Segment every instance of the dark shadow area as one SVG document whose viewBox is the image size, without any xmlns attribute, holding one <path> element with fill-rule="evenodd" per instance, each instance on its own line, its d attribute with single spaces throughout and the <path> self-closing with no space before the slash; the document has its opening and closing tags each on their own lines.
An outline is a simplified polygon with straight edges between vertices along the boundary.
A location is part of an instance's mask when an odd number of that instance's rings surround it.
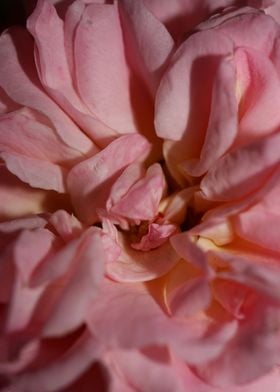
<svg viewBox="0 0 280 392">
<path fill-rule="evenodd" d="M 26 14 L 24 6 L 22 1 L 20 0 L 1 0 L 0 3 L 0 32 L 4 31 L 7 28 L 13 25 L 25 25 L 26 18 Z"/>
</svg>

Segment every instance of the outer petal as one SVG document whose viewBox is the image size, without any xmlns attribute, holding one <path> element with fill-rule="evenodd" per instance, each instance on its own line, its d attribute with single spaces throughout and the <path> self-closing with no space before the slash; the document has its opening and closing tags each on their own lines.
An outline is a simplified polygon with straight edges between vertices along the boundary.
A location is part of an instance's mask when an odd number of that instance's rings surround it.
<svg viewBox="0 0 280 392">
<path fill-rule="evenodd" d="M 74 345 L 59 358 L 55 362 L 44 368 L 39 369 L 35 371 L 31 371 L 17 377 L 14 383 L 10 387 L 16 390 L 27 390 L 30 392 L 36 392 L 44 387 L 44 392 L 54 392 L 62 389 L 70 384 L 89 368 L 99 355 L 100 351 L 100 347 L 94 339 L 87 334 L 83 334 Z"/>
<path fill-rule="evenodd" d="M 120 133 L 129 133 L 137 130 L 134 120 L 132 103 L 130 97 L 130 76 L 128 67 L 126 63 L 124 45 L 117 7 L 114 5 L 90 4 L 85 9 L 77 29 L 75 39 L 75 60 L 76 78 L 79 92 L 83 100 L 93 113 L 111 128 L 116 130 Z M 114 77 L 117 73 L 118 77 Z"/>
<path fill-rule="evenodd" d="M 185 391 L 183 384 L 183 379 L 179 376 L 179 372 L 173 364 L 171 359 L 166 349 L 162 348 L 153 348 L 142 351 L 130 350 L 120 350 L 107 353 L 102 362 L 106 364 L 111 380 L 111 392 L 124 391 L 132 391 L 136 388 L 144 392 L 157 392 L 160 388 L 160 391 L 165 392 L 173 391 L 180 392 Z"/>
<path fill-rule="evenodd" d="M 67 146 L 61 139 L 53 128 L 45 124 L 45 118 L 34 111 L 24 109 L 3 115 L 0 121 L 0 147 L 1 155 L 10 171 L 17 175 L 21 180 L 30 184 L 31 186 L 46 189 L 53 189 L 60 192 L 64 192 L 64 176 L 66 172 L 66 167 L 80 160 L 81 156 L 74 147 Z"/>
<path fill-rule="evenodd" d="M 230 269 L 228 272 L 221 272 L 218 274 L 220 277 L 241 283 L 276 301 L 280 300 L 279 280 L 280 274 L 280 270 L 277 256 L 271 256 L 264 252 L 252 253 L 254 252 L 246 252 L 241 248 L 237 248 L 230 251 L 211 251 L 209 255 L 215 256 L 217 260 L 221 260 L 227 264 Z"/>
<path fill-rule="evenodd" d="M 217 161 L 215 165 L 211 168 L 201 182 L 201 188 L 207 199 L 223 201 L 235 199 L 239 198 L 252 192 L 257 190 L 270 175 L 275 167 L 279 162 L 280 135 L 277 133 L 263 139 L 258 140 L 246 146 L 226 155 Z"/>
<path fill-rule="evenodd" d="M 181 166 L 188 174 L 195 176 L 201 176 L 214 163 L 216 159 L 220 157 L 226 152 L 233 142 L 237 134 L 237 116 L 238 112 L 237 101 L 235 95 L 235 87 L 236 81 L 235 68 L 232 61 L 225 59 L 220 65 L 213 86 L 210 115 L 204 143 L 200 154 L 200 158 L 196 160 L 183 163 Z"/>
<path fill-rule="evenodd" d="M 186 317 L 190 317 L 196 314 L 197 312 L 205 310 L 209 305 L 211 301 L 211 293 L 210 288 L 208 283 L 205 279 L 201 278 L 197 278 L 195 279 L 190 279 L 184 284 L 176 288 L 171 292 L 167 298 L 168 307 L 172 316 L 182 318 Z"/>
<path fill-rule="evenodd" d="M 89 229 L 81 239 L 76 254 L 72 254 L 71 264 L 66 276 L 58 282 L 58 286 L 51 286 L 42 299 L 42 311 L 40 315 L 40 310 L 36 317 L 40 322 L 46 315 L 47 318 L 43 326 L 43 336 L 58 336 L 70 332 L 82 324 L 86 316 L 87 310 L 96 294 L 97 288 L 103 275 L 105 260 L 105 256 L 101 236 L 95 231 Z"/>
<path fill-rule="evenodd" d="M 35 65 L 33 61 L 33 42 L 28 34 L 22 30 L 17 28 L 2 34 L 0 41 L 0 85 L 10 97 L 19 104 L 36 110 L 45 116 L 51 122 L 59 136 L 67 146 L 71 146 L 75 148 L 80 155 L 86 154 L 92 151 L 96 151 L 96 149 L 88 137 L 86 137 L 68 116 L 41 90 L 40 84 L 35 71 Z"/>
<path fill-rule="evenodd" d="M 142 0 L 132 1 L 134 0 L 122 0 L 119 2 L 121 11 L 123 11 L 123 23 L 125 31 L 125 35 L 131 35 L 132 45 L 127 39 L 126 43 L 129 49 L 128 53 L 134 66 L 138 72 L 146 81 L 153 95 L 158 84 L 162 71 L 174 46 L 173 40 L 166 29 L 164 25 L 159 22 L 143 3 Z M 139 67 L 139 59 L 142 66 Z M 135 59 L 138 60 L 136 65 Z"/>
<path fill-rule="evenodd" d="M 236 331 L 236 323 L 231 323 L 224 325 L 205 334 L 205 322 L 187 320 L 181 323 L 176 320 L 170 320 L 155 301 L 142 285 L 119 283 L 111 283 L 107 282 L 100 293 L 99 299 L 88 315 L 87 319 L 90 330 L 94 333 L 97 338 L 106 343 L 106 345 L 112 349 L 129 349 L 155 345 L 159 346 L 167 345 L 176 352 L 189 363 L 201 363 L 219 355 L 225 346 L 226 342 L 232 338 Z M 126 317 L 122 318 L 125 313 Z"/>
<path fill-rule="evenodd" d="M 66 192 L 65 183 L 66 171 L 62 168 L 57 165 L 50 162 L 40 160 L 32 158 L 19 154 L 1 153 L 1 158 L 5 161 L 7 169 L 14 174 L 24 182 L 27 183 L 33 187 L 49 190 L 54 190 L 61 193 Z"/>
<path fill-rule="evenodd" d="M 206 32 L 200 32 L 193 35 L 183 43 L 173 57 L 171 63 L 160 84 L 156 99 L 155 120 L 157 135 L 165 139 L 180 140 L 185 136 L 186 159 L 190 153 L 194 158 L 199 152 L 208 121 L 211 98 L 211 92 L 215 75 L 218 67 L 222 58 L 231 54 L 233 50 L 233 44 L 231 40 L 222 35 L 210 30 Z"/>
<path fill-rule="evenodd" d="M 227 386 L 226 389 L 227 392 L 261 392 L 265 391 L 278 392 L 279 387 L 280 383 L 280 372 L 279 368 L 276 368 L 268 374 L 264 376 L 253 382 L 240 386 Z M 185 390 L 193 391 L 198 392 L 219 392 L 224 390 L 205 383 L 202 379 L 197 377 L 194 373 L 187 368 L 184 363 L 178 363 L 177 368 L 180 369 L 183 378 L 185 383 Z"/>
<path fill-rule="evenodd" d="M 34 111 L 26 109 L 22 109 L 2 116 L 0 122 L 0 150 L 12 153 L 13 152 L 41 160 L 64 164 L 66 166 L 74 163 L 81 159 L 81 155 L 77 151 L 75 146 L 69 146 L 63 142 L 55 130 L 49 124 L 47 125 L 44 117 Z"/>
<path fill-rule="evenodd" d="M 183 39 L 186 35 L 190 34 L 195 27 L 201 22 L 207 20 L 211 15 L 216 14 L 227 7 L 234 6 L 242 7 L 253 1 L 242 0 L 244 1 L 229 0 L 198 0 L 194 2 L 190 0 L 145 0 L 147 7 L 150 8 L 154 15 L 166 25 L 172 36 L 178 40 Z M 260 0 L 256 0 L 253 5 L 257 7 L 265 6 L 264 2 Z"/>
<path fill-rule="evenodd" d="M 76 81 L 73 66 L 73 59 L 66 55 L 70 52 L 69 44 L 72 52 L 74 44 L 69 24 L 69 17 L 71 22 L 71 14 L 75 13 L 75 9 L 80 9 L 84 11 L 85 6 L 78 2 L 71 7 L 65 24 L 58 16 L 54 7 L 45 0 L 40 0 L 37 5 L 33 14 L 29 17 L 27 25 L 29 30 L 35 39 L 37 51 L 35 53 L 36 63 L 40 79 L 43 85 L 51 95 L 69 114 L 94 141 L 101 142 L 115 133 L 112 130 L 107 128 L 92 114 L 88 108 L 82 101 L 75 89 Z"/>
<path fill-rule="evenodd" d="M 237 336 L 229 343 L 227 348 L 223 354 L 216 360 L 198 368 L 198 373 L 209 382 L 213 383 L 220 387 L 224 388 L 230 385 L 247 383 L 273 370 L 274 366 L 279 363 L 279 334 L 280 324 L 279 309 L 272 306 L 270 307 L 258 301 L 258 303 L 240 326 L 240 330 Z"/>
<path fill-rule="evenodd" d="M 237 82 L 241 90 L 245 90 L 241 98 L 239 114 L 240 118 L 239 133 L 236 143 L 245 144 L 267 134 L 271 133 L 278 129 L 280 124 L 280 118 L 278 108 L 280 104 L 280 100 L 279 96 L 280 90 L 280 80 L 273 63 L 269 58 L 264 57 L 263 53 L 255 50 L 246 48 L 237 50 L 235 56 L 237 67 Z"/>
<path fill-rule="evenodd" d="M 243 238 L 264 247 L 269 251 L 273 250 L 279 253 L 280 249 L 279 239 L 280 233 L 280 220 L 279 197 L 280 185 L 276 182 L 275 186 L 262 197 L 257 203 L 234 217 L 234 225 L 238 234 Z"/>
<path fill-rule="evenodd" d="M 226 13 L 220 17 L 212 18 L 205 22 L 206 23 L 199 26 L 203 29 L 207 29 L 216 27 L 219 31 L 230 37 L 234 42 L 236 47 L 252 48 L 265 54 L 269 57 L 273 49 L 275 39 L 277 39 L 279 35 L 279 25 L 271 18 L 266 16 L 264 12 L 259 11 L 254 8 L 244 8 L 238 7 L 231 12 Z M 244 29 L 246 29 L 247 34 L 243 34 Z"/>
</svg>

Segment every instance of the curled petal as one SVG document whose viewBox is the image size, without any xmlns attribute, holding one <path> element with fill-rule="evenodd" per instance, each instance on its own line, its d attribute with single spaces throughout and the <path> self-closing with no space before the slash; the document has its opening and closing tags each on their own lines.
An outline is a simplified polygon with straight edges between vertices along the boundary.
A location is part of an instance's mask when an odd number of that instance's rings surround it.
<svg viewBox="0 0 280 392">
<path fill-rule="evenodd" d="M 279 162 L 279 157 L 280 135 L 277 133 L 263 139 L 260 139 L 242 148 L 227 154 L 216 162 L 201 181 L 201 188 L 204 194 L 207 199 L 225 201 L 239 198 L 257 190 L 270 175 Z"/>
<path fill-rule="evenodd" d="M 141 161 L 149 152 L 149 145 L 145 138 L 137 134 L 132 135 L 127 135 L 120 137 L 114 141 L 99 153 L 89 159 L 82 162 L 74 167 L 70 172 L 68 176 L 67 183 L 72 200 L 74 206 L 80 219 L 87 223 L 93 223 L 98 220 L 97 209 L 104 208 L 110 193 L 112 184 L 116 181 L 116 179 L 127 166 L 134 162 Z"/>
<path fill-rule="evenodd" d="M 100 346 L 90 335 L 86 333 L 81 336 L 75 344 L 71 347 L 60 357 L 54 362 L 44 368 L 40 368 L 35 371 L 29 371 L 17 377 L 15 382 L 9 387 L 21 390 L 27 390 L 31 392 L 36 392 L 43 387 L 45 392 L 54 392 L 67 386 L 77 379 L 81 374 L 87 370 L 100 354 Z"/>
<path fill-rule="evenodd" d="M 135 282 L 148 281 L 154 279 L 163 275 L 167 272 L 172 269 L 177 262 L 179 257 L 170 245 L 169 241 L 154 249 L 146 251 L 138 250 L 133 249 L 126 241 L 123 235 L 119 232 L 118 241 L 122 252 L 116 261 L 107 265 L 107 274 L 116 281 L 125 282 Z"/>
<path fill-rule="evenodd" d="M 153 164 L 147 171 L 145 177 L 137 181 L 129 190 L 111 209 L 113 213 L 127 218 L 133 220 L 146 220 L 151 221 L 156 216 L 160 201 L 162 197 L 165 185 L 165 182 L 162 170 L 159 164 Z"/>
</svg>

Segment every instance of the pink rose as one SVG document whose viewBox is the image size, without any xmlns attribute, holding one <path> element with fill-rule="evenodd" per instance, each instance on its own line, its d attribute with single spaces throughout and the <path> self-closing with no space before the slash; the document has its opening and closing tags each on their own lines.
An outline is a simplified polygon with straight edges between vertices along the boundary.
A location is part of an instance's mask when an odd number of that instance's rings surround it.
<svg viewBox="0 0 280 392">
<path fill-rule="evenodd" d="M 278 392 L 280 385 L 279 363 L 280 359 L 279 222 L 279 80 L 279 20 L 277 3 L 270 1 L 121 0 L 112 2 L 87 0 L 61 1 L 39 0 L 27 22 L 27 30 L 15 27 L 4 32 L 0 39 L 0 321 L 0 386 L 4 392 L 74 392 L 78 391 L 143 392 L 157 391 L 200 392 Z"/>
</svg>

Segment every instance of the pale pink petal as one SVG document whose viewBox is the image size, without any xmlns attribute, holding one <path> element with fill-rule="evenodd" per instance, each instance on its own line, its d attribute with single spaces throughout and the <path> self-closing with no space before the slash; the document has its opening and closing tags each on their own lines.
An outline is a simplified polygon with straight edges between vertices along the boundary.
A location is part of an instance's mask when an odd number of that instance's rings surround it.
<svg viewBox="0 0 280 392">
<path fill-rule="evenodd" d="M 275 300 L 279 301 L 280 297 L 279 279 L 280 275 L 280 269 L 277 256 L 268 254 L 260 251 L 256 254 L 251 251 L 246 253 L 242 248 L 240 249 L 236 248 L 227 252 L 222 250 L 220 251 L 210 251 L 209 254 L 224 262 L 229 266 L 230 270 L 228 271 L 218 273 L 218 276 L 222 278 L 241 283 Z"/>
<path fill-rule="evenodd" d="M 267 57 L 269 57 L 273 49 L 275 39 L 277 39 L 279 35 L 279 26 L 272 18 L 268 17 L 261 11 L 257 10 L 254 8 L 242 8 L 238 7 L 231 12 L 225 13 L 221 19 L 220 17 L 209 19 L 204 25 L 204 29 L 212 28 L 216 25 L 217 29 L 234 41 L 236 47 L 250 48 L 262 52 Z M 243 34 L 244 30 L 246 30 L 247 34 Z"/>
<path fill-rule="evenodd" d="M 146 175 L 130 188 L 126 195 L 110 209 L 113 213 L 132 220 L 151 220 L 156 216 L 160 201 L 162 197 L 165 185 L 165 179 L 160 165 L 156 163 L 148 168 Z"/>
<path fill-rule="evenodd" d="M 67 271 L 70 270 L 71 266 L 74 262 L 79 252 L 79 246 L 83 239 L 75 238 L 70 241 L 64 246 L 56 251 L 54 255 L 50 255 L 51 257 L 47 258 L 37 267 L 32 276 L 30 284 L 33 287 L 37 287 L 43 285 L 49 284 L 53 281 L 62 277 L 67 274 Z"/>
<path fill-rule="evenodd" d="M 166 301 L 171 315 L 174 317 L 178 317 L 181 318 L 193 316 L 197 312 L 205 310 L 209 305 L 211 301 L 211 293 L 210 289 L 209 284 L 205 279 L 201 278 L 189 279 L 185 284 L 184 284 L 172 290 L 167 297 Z"/>
<path fill-rule="evenodd" d="M 76 31 L 75 40 L 75 60 L 76 78 L 79 92 L 83 100 L 93 113 L 107 125 L 120 133 L 126 133 L 135 132 L 137 129 L 134 119 L 132 103 L 130 97 L 130 76 L 128 67 L 126 63 L 124 45 L 118 12 L 116 5 L 90 4 L 85 8 Z"/>
<path fill-rule="evenodd" d="M 45 258 L 50 256 L 58 245 L 61 245 L 61 243 L 49 230 L 41 228 L 33 230 L 23 230 L 17 239 L 15 243 L 13 248 L 14 260 L 19 276 L 23 285 L 28 285 L 31 277 L 36 268 Z"/>
<path fill-rule="evenodd" d="M 119 350 L 106 353 L 102 360 L 108 370 L 111 380 L 110 385 L 112 392 L 123 391 L 135 391 L 135 388 L 140 391 L 158 392 L 156 391 L 167 392 L 173 391 L 180 392 L 184 392 L 183 378 L 179 374 L 172 361 L 168 352 L 165 348 L 156 348 L 156 347 L 140 351 L 132 350 Z"/>
<path fill-rule="evenodd" d="M 280 236 L 280 218 L 279 199 L 280 185 L 276 182 L 272 189 L 265 194 L 257 203 L 234 217 L 234 225 L 237 232 L 241 237 L 265 248 L 279 252 L 280 248 L 279 240 Z"/>
<path fill-rule="evenodd" d="M 279 23 L 280 21 L 280 10 L 279 3 L 276 1 L 271 1 L 271 4 L 266 8 L 265 13 L 273 17 L 275 21 Z"/>
<path fill-rule="evenodd" d="M 210 209 L 206 212 L 203 218 L 203 222 L 198 225 L 198 228 L 201 224 L 203 228 L 205 223 L 206 230 L 218 224 L 224 226 L 225 218 L 233 217 L 237 215 L 255 205 L 259 203 L 261 200 L 266 198 L 268 194 L 272 191 L 277 183 L 279 183 L 280 177 L 280 167 L 276 166 L 276 168 L 259 189 L 256 190 L 242 199 L 220 204 L 218 207 L 212 202 L 206 199 L 202 192 L 197 193 L 200 198 L 208 204 L 208 209 L 210 204 Z M 196 230 L 196 227 L 194 227 L 191 232 L 198 233 L 200 229 Z M 226 222 L 226 226 L 228 226 L 228 222 Z M 229 230 L 227 230 L 229 234 Z"/>
<path fill-rule="evenodd" d="M 242 308 L 246 300 L 251 293 L 251 290 L 247 287 L 237 282 L 227 280 L 217 279 L 214 284 L 213 294 L 216 300 L 222 305 L 225 310 L 231 314 L 236 318 L 242 320 L 245 316 L 243 312 Z"/>
<path fill-rule="evenodd" d="M 68 39 L 67 34 L 71 34 L 66 27 L 61 19 L 58 17 L 54 7 L 45 0 L 40 0 L 37 5 L 32 15 L 28 18 L 27 25 L 29 31 L 34 37 L 36 45 L 35 57 L 37 68 L 42 85 L 46 88 L 49 93 L 80 126 L 94 141 L 100 143 L 100 141 L 114 135 L 113 131 L 107 128 L 97 119 L 93 117 L 86 105 L 82 101 L 75 89 L 75 79 L 72 62 L 69 64 L 69 56 L 67 56 L 67 46 Z M 72 8 L 76 8 L 80 6 L 83 11 L 84 7 L 81 3 L 77 2 Z M 68 19 L 66 25 L 70 22 Z M 73 41 L 70 46 L 73 46 Z"/>
<path fill-rule="evenodd" d="M 225 392 L 262 392 L 267 391 L 274 392 L 278 392 L 280 384 L 280 369 L 276 367 L 276 368 L 266 375 L 250 383 L 240 386 L 227 386 Z M 211 385 L 207 384 L 199 377 L 192 371 L 186 366 L 184 362 L 180 362 L 178 361 L 176 365 L 178 372 L 180 371 L 181 376 L 184 380 L 185 390 L 189 391 L 202 392 L 224 392 L 224 390 Z"/>
<path fill-rule="evenodd" d="M 144 0 L 146 5 L 154 14 L 154 15 L 166 25 L 172 36 L 178 40 L 182 40 L 186 35 L 190 34 L 195 27 L 201 22 L 208 19 L 210 16 L 219 12 L 224 8 L 236 5 L 240 7 L 247 4 L 249 2 L 245 0 L 241 1 L 233 0 L 198 0 L 194 1 L 190 0 Z M 253 5 L 256 6 L 261 7 L 263 2 L 260 0 L 256 0 Z"/>
<path fill-rule="evenodd" d="M 155 118 L 156 131 L 158 136 L 166 139 L 177 140 L 181 140 L 185 136 L 186 159 L 190 154 L 190 158 L 196 157 L 201 147 L 208 121 L 211 99 L 211 91 L 216 73 L 222 59 L 233 53 L 233 44 L 231 40 L 225 36 L 210 30 L 206 32 L 200 32 L 193 35 L 182 44 L 171 60 L 168 70 L 162 78 L 156 99 Z"/>
<path fill-rule="evenodd" d="M 54 129 L 45 123 L 45 118 L 34 111 L 25 108 L 2 116 L 0 122 L 0 147 L 1 151 L 9 152 L 13 152 L 45 161 L 49 161 L 55 163 L 60 163 L 66 166 L 76 163 L 81 158 L 77 151 L 75 146 L 67 146 L 61 139 Z"/>
<path fill-rule="evenodd" d="M 17 276 L 14 281 L 12 294 L 10 299 L 9 308 L 6 321 L 5 330 L 6 333 L 14 333 L 18 332 L 22 330 L 27 326 L 31 319 L 33 313 L 35 309 L 38 304 L 45 287 L 30 288 L 25 284 L 24 284 L 19 276 Z"/>
<path fill-rule="evenodd" d="M 57 133 L 66 146 L 71 146 L 76 149 L 78 157 L 88 153 L 96 151 L 96 148 L 91 141 L 58 106 L 42 91 L 36 72 L 35 65 L 33 59 L 33 42 L 29 34 L 20 28 L 15 28 L 1 35 L 0 43 L 0 85 L 5 91 L 9 97 L 19 104 L 34 109 L 48 118 L 48 119 L 54 127 Z"/>
<path fill-rule="evenodd" d="M 0 113 L 1 115 L 6 113 L 11 112 L 20 108 L 20 106 L 9 97 L 1 87 L 0 88 Z"/>
<path fill-rule="evenodd" d="M 163 275 L 167 272 L 172 269 L 174 265 L 178 262 L 179 257 L 175 251 L 174 251 L 169 242 L 166 242 L 162 245 L 154 249 L 147 251 L 137 250 L 133 249 L 127 241 L 122 233 L 119 233 L 118 238 L 118 243 L 121 249 L 121 253 L 117 260 L 107 265 L 106 269 L 108 276 L 117 281 L 124 282 L 139 282 L 152 280 Z"/>
<path fill-rule="evenodd" d="M 34 215 L 34 216 L 27 217 L 10 220 L 3 222 L 0 223 L 0 228 L 1 236 L 6 233 L 7 234 L 13 234 L 25 229 L 30 229 L 30 230 L 39 228 L 43 228 L 45 227 L 47 223 L 47 219 L 45 217 L 41 216 Z"/>
<path fill-rule="evenodd" d="M 279 161 L 280 134 L 274 134 L 270 136 L 256 141 L 246 146 L 226 155 L 217 161 L 208 172 L 201 182 L 201 188 L 206 198 L 212 200 L 226 201 L 236 199 L 257 190 L 269 176 Z"/>
<path fill-rule="evenodd" d="M 232 60 L 226 59 L 219 66 L 214 82 L 212 94 L 211 107 L 208 125 L 203 146 L 201 150 L 200 157 L 197 159 L 185 162 L 181 166 L 187 173 L 196 176 L 202 176 L 214 162 L 226 152 L 233 142 L 237 134 L 237 113 L 238 115 L 237 101 L 234 93 L 236 81 L 235 68 Z"/>
<path fill-rule="evenodd" d="M 153 95 L 158 84 L 162 71 L 173 49 L 174 43 L 172 38 L 162 23 L 157 19 L 154 16 L 144 4 L 142 0 L 123 0 L 119 3 L 121 12 L 123 18 L 122 23 L 124 27 L 124 31 L 125 35 L 130 36 L 130 40 L 132 43 L 127 40 L 128 53 L 131 57 L 131 60 L 134 66 L 138 72 L 146 81 Z"/>
<path fill-rule="evenodd" d="M 63 21 L 58 16 L 54 7 L 47 1 L 43 0 L 39 0 L 34 11 L 27 21 L 27 28 L 34 38 L 38 52 L 36 57 L 37 63 L 37 68 L 44 86 L 53 90 L 64 88 L 66 94 L 75 94 L 72 88 L 72 82 L 64 47 L 64 40 Z"/>
<path fill-rule="evenodd" d="M 226 344 L 236 334 L 236 322 L 225 324 L 211 330 L 206 334 L 205 322 L 201 321 L 187 320 L 181 323 L 179 321 L 171 320 L 162 310 L 142 285 L 136 284 L 114 283 L 108 281 L 100 291 L 95 305 L 90 311 L 87 316 L 87 321 L 90 329 L 97 339 L 101 340 L 111 349 L 129 349 L 153 345 L 167 345 L 176 352 L 189 363 L 193 364 L 207 361 L 212 358 L 217 357 L 222 351 Z"/>
<path fill-rule="evenodd" d="M 65 282 L 61 281 L 61 286 L 55 294 L 57 300 L 55 304 L 52 308 L 48 318 L 43 327 L 43 336 L 55 336 L 67 333 L 73 330 L 82 324 L 85 319 L 88 308 L 94 304 L 93 300 L 96 296 L 98 286 L 102 278 L 105 264 L 105 255 L 102 241 L 99 232 L 89 229 L 82 238 L 78 252 L 75 256 L 72 267 L 65 278 Z"/>
<path fill-rule="evenodd" d="M 63 210 L 58 210 L 50 216 L 49 220 L 49 224 L 51 224 L 59 235 L 66 242 L 73 239 L 73 238 L 78 236 L 82 232 L 83 228 L 81 223 L 78 220 L 73 214 L 71 215 L 67 212 Z"/>
<path fill-rule="evenodd" d="M 248 91 L 244 91 L 244 96 L 241 97 L 242 101 L 240 109 L 240 119 L 239 134 L 236 143 L 247 143 L 278 129 L 280 124 L 279 108 L 280 102 L 279 96 L 280 88 L 280 81 L 274 65 L 268 57 L 264 57 L 264 53 L 251 49 L 238 49 L 235 54 L 235 59 L 237 66 L 237 82 L 242 90 L 243 85 L 248 86 Z"/>
<path fill-rule="evenodd" d="M 78 218 L 87 223 L 93 223 L 98 220 L 96 209 L 105 207 L 108 198 L 111 190 L 112 185 L 123 170 L 130 164 L 143 159 L 149 152 L 150 148 L 148 143 L 145 138 L 137 134 L 133 135 L 127 135 L 120 137 L 114 141 L 99 153 L 93 157 L 75 166 L 70 172 L 68 176 L 67 183 L 73 204 L 76 210 Z"/>
<path fill-rule="evenodd" d="M 172 236 L 170 240 L 173 247 L 176 251 L 180 257 L 198 267 L 203 271 L 208 273 L 210 272 L 206 255 L 191 239 L 190 235 L 186 231 Z"/>
<path fill-rule="evenodd" d="M 11 386 L 12 389 L 19 390 L 27 390 L 30 392 L 37 392 L 43 388 L 45 392 L 54 392 L 60 390 L 73 382 L 83 373 L 87 370 L 100 354 L 100 347 L 97 341 L 94 340 L 89 334 L 85 333 L 79 338 L 75 344 L 54 362 L 48 366 L 32 371 L 27 372 L 17 377 L 15 381 Z"/>
<path fill-rule="evenodd" d="M 194 235 L 198 235 L 203 237 L 209 239 L 214 242 L 215 245 L 220 246 L 226 245 L 231 243 L 235 237 L 235 233 L 232 225 L 229 219 L 226 215 L 221 219 L 209 219 L 205 218 L 202 222 L 196 225 L 190 229 L 189 234 Z"/>
<path fill-rule="evenodd" d="M 106 205 L 106 209 L 109 210 L 122 199 L 132 186 L 145 175 L 143 164 L 139 163 L 134 163 L 125 168 L 123 172 L 119 176 L 114 184 L 112 185 L 110 195 L 107 201 Z"/>
<path fill-rule="evenodd" d="M 171 224 L 161 224 L 153 223 L 149 225 L 148 232 L 147 234 L 142 236 L 141 240 L 139 242 L 133 243 L 131 244 L 132 248 L 137 249 L 135 250 L 149 251 L 158 247 L 165 243 L 170 236 L 175 232 L 177 231 L 177 227 L 175 225 Z"/>
<path fill-rule="evenodd" d="M 67 171 L 62 167 L 58 165 L 51 162 L 45 161 L 15 153 L 8 153 L 4 152 L 0 154 L 1 158 L 4 160 L 9 171 L 16 175 L 19 179 L 33 187 L 43 189 L 50 190 L 54 190 L 63 194 L 66 190 L 65 185 L 65 179 Z"/>
<path fill-rule="evenodd" d="M 198 374 L 207 381 L 222 388 L 226 388 L 231 385 L 245 384 L 272 371 L 279 362 L 280 354 L 279 340 L 280 320 L 279 309 L 275 307 L 267 305 L 258 300 L 253 309 L 249 309 L 250 314 L 248 314 L 245 321 L 240 323 L 239 331 L 235 338 L 229 343 L 227 348 L 219 358 L 211 362 L 197 368 Z"/>
</svg>

